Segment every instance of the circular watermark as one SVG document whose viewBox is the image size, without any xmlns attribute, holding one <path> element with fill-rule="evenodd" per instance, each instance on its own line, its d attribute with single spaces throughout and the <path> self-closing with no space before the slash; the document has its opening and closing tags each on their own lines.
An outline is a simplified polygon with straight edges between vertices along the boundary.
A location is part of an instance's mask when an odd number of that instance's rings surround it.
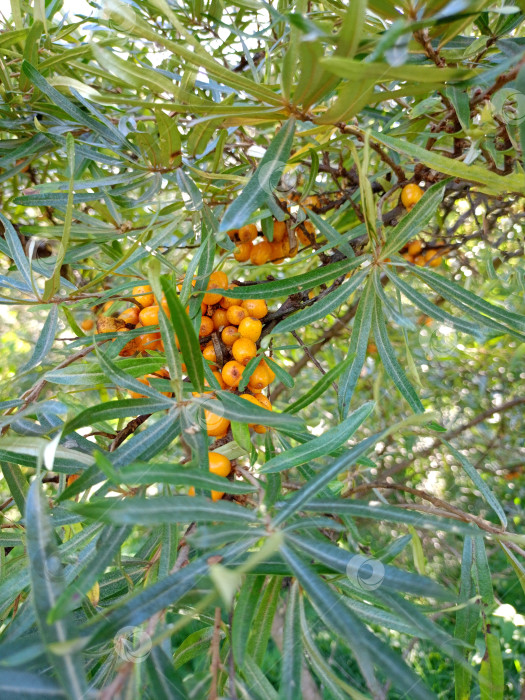
<svg viewBox="0 0 525 700">
<path fill-rule="evenodd" d="M 272 160 L 262 165 L 257 172 L 257 177 L 260 188 L 269 195 L 275 192 L 279 196 L 283 196 L 294 190 L 297 184 L 297 175 L 296 170 L 285 171 L 286 163 L 276 160 Z"/>
<path fill-rule="evenodd" d="M 146 659 L 151 651 L 152 647 L 151 637 L 143 630 L 139 627 L 127 626 L 120 629 L 113 638 L 113 642 L 115 653 L 123 660 L 127 662 L 140 663 Z"/>
<path fill-rule="evenodd" d="M 109 27 L 114 30 L 126 32 L 132 30 L 136 25 L 136 11 L 130 4 L 121 0 L 104 0 L 101 7 L 100 18 L 106 21 Z"/>
<path fill-rule="evenodd" d="M 223 420 L 225 416 L 223 404 L 211 394 L 204 394 L 194 398 L 192 402 L 182 407 L 184 431 L 192 431 L 197 432 L 203 429 L 211 428 L 212 430 L 215 423 L 220 424 Z"/>
<path fill-rule="evenodd" d="M 504 88 L 496 93 L 493 99 L 493 104 L 497 115 L 507 124 L 513 126 L 520 125 L 525 119 L 525 94 L 514 88 Z"/>
<path fill-rule="evenodd" d="M 64 572 L 61 560 L 58 554 L 53 552 L 49 556 L 45 557 L 43 564 L 43 576 L 46 581 L 56 585 L 57 584 L 63 584 L 65 580 L 64 577 Z"/>
<path fill-rule="evenodd" d="M 456 355 L 462 344 L 462 334 L 459 333 L 452 327 L 441 324 L 434 326 L 426 326 L 420 330 L 419 337 L 419 342 L 427 359 L 432 360 L 442 360 L 449 359 Z"/>
<path fill-rule="evenodd" d="M 346 573 L 350 581 L 356 586 L 365 591 L 372 591 L 378 588 L 382 585 L 385 575 L 385 568 L 382 562 L 372 557 L 366 557 L 357 553 L 351 557 L 346 567 Z"/>
</svg>

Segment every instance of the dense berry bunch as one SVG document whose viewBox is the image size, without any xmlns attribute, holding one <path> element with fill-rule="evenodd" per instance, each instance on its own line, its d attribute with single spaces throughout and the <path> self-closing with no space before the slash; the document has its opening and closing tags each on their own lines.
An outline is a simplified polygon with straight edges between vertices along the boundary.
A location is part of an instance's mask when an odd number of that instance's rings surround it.
<svg viewBox="0 0 525 700">
<path fill-rule="evenodd" d="M 269 262 L 278 263 L 288 258 L 292 258 L 297 255 L 299 243 L 306 246 L 312 245 L 315 241 L 315 230 L 310 221 L 306 221 L 292 228 L 285 222 L 274 220 L 272 242 L 261 232 L 257 228 L 255 224 L 249 224 L 238 229 L 234 229 L 228 232 L 230 239 L 237 244 L 233 255 L 237 261 L 242 263 L 249 262 L 254 265 L 262 265 Z"/>
</svg>

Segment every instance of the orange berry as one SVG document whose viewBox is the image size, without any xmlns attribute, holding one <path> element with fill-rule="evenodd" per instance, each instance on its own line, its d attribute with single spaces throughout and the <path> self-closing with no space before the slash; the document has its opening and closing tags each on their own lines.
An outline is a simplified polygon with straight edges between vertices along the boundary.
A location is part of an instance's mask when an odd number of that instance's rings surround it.
<svg viewBox="0 0 525 700">
<path fill-rule="evenodd" d="M 153 293 L 150 285 L 141 285 L 133 288 L 132 293 L 133 298 L 144 307 L 152 306 L 155 302 Z"/>
<path fill-rule="evenodd" d="M 231 422 L 224 417 L 213 413 L 210 411 L 206 410 L 204 411 L 206 424 L 207 434 L 213 437 L 222 437 L 227 431 Z"/>
<path fill-rule="evenodd" d="M 256 393 L 255 397 L 261 405 L 264 408 L 268 410 L 273 411 L 272 405 L 269 399 L 265 395 L 261 393 Z"/>
<path fill-rule="evenodd" d="M 87 332 L 88 331 L 92 330 L 94 326 L 94 322 L 92 318 L 87 318 L 82 321 L 80 325 L 81 329 Z"/>
<path fill-rule="evenodd" d="M 282 242 L 287 235 L 287 226 L 285 222 L 278 221 L 274 221 L 273 228 L 273 242 L 278 242 L 276 243 Z"/>
<path fill-rule="evenodd" d="M 247 393 L 240 394 L 240 398 L 244 399 L 252 403 L 252 404 L 260 406 L 261 405 L 255 396 L 252 395 Z"/>
<path fill-rule="evenodd" d="M 208 452 L 209 462 L 209 471 L 214 474 L 219 476 L 226 477 L 230 474 L 231 470 L 231 463 L 229 459 L 225 456 L 216 452 Z"/>
<path fill-rule="evenodd" d="M 256 318 L 249 317 L 245 317 L 239 324 L 238 328 L 240 335 L 244 338 L 248 338 L 255 343 L 260 338 L 262 330 L 262 324 L 260 320 Z"/>
<path fill-rule="evenodd" d="M 419 254 L 422 250 L 423 248 L 423 244 L 420 240 L 416 240 L 409 243 L 407 251 L 409 255 L 415 256 Z"/>
<path fill-rule="evenodd" d="M 228 288 L 228 279 L 226 274 L 221 271 L 216 271 L 211 274 L 208 283 L 207 290 L 216 289 L 224 290 Z M 223 297 L 222 291 L 221 293 L 206 292 L 203 298 L 203 302 L 209 305 L 217 304 Z"/>
<path fill-rule="evenodd" d="M 276 377 L 276 376 L 270 365 L 263 359 L 259 362 L 259 366 L 262 366 L 266 368 L 269 374 L 270 378 L 270 383 L 274 381 Z"/>
<path fill-rule="evenodd" d="M 240 334 L 236 326 L 229 325 L 224 328 L 221 334 L 221 338 L 223 343 L 228 346 L 232 346 L 237 339 L 240 338 Z"/>
<path fill-rule="evenodd" d="M 423 255 L 418 255 L 414 257 L 414 264 L 418 266 L 424 266 L 425 264 L 425 256 Z"/>
<path fill-rule="evenodd" d="M 224 495 L 224 492 L 221 492 L 213 490 L 211 492 L 211 497 L 213 502 L 215 502 L 222 499 Z"/>
<path fill-rule="evenodd" d="M 430 267 L 437 267 L 441 264 L 443 260 L 443 256 L 437 256 L 430 259 L 428 263 Z"/>
<path fill-rule="evenodd" d="M 157 351 L 162 351 L 163 345 L 161 339 L 161 334 L 158 332 L 154 333 L 148 333 L 140 336 L 141 348 L 142 352 Z"/>
<path fill-rule="evenodd" d="M 238 232 L 238 229 L 232 229 L 227 232 L 228 237 L 232 240 L 233 240 Z"/>
<path fill-rule="evenodd" d="M 267 432 L 267 427 L 263 425 L 257 424 L 253 424 L 255 425 L 251 426 L 255 432 L 259 434 L 263 434 Z"/>
<path fill-rule="evenodd" d="M 250 255 L 250 260 L 252 264 L 257 265 L 263 265 L 269 261 L 272 249 L 270 243 L 267 241 L 263 241 L 252 248 Z"/>
<path fill-rule="evenodd" d="M 135 325 L 139 322 L 139 309 L 137 306 L 133 306 L 126 309 L 118 315 L 118 319 L 130 324 Z"/>
<path fill-rule="evenodd" d="M 109 300 L 111 301 L 107 301 L 104 305 L 102 311 L 104 313 L 109 310 L 112 306 L 114 302 L 113 300 Z"/>
<path fill-rule="evenodd" d="M 232 354 L 235 360 L 246 366 L 250 360 L 257 354 L 257 348 L 254 342 L 248 338 L 242 337 L 235 341 L 232 347 Z"/>
<path fill-rule="evenodd" d="M 159 306 L 154 305 L 142 309 L 139 314 L 139 319 L 143 326 L 158 325 Z"/>
<path fill-rule="evenodd" d="M 215 310 L 211 318 L 213 322 L 215 330 L 221 330 L 224 326 L 228 325 L 227 313 L 224 309 L 220 308 Z"/>
<path fill-rule="evenodd" d="M 238 326 L 241 322 L 248 314 L 245 308 L 239 305 L 232 305 L 226 310 L 227 317 L 229 324 L 233 325 Z"/>
<path fill-rule="evenodd" d="M 140 337 L 135 337 L 130 340 L 122 349 L 119 353 L 119 356 L 125 357 L 129 357 L 134 355 L 142 349 L 142 345 Z M 116 332 L 125 332 L 129 330 L 125 328 L 121 328 Z"/>
<path fill-rule="evenodd" d="M 188 495 L 192 497 L 194 497 L 196 492 L 195 493 L 195 488 L 192 486 L 190 486 L 188 490 Z"/>
<path fill-rule="evenodd" d="M 251 241 L 239 243 L 234 252 L 234 258 L 239 262 L 247 262 L 250 258 L 253 247 Z"/>
<path fill-rule="evenodd" d="M 407 253 L 406 253 L 401 256 L 409 263 L 414 263 L 414 257 L 411 255 Z"/>
<path fill-rule="evenodd" d="M 201 323 L 199 331 L 199 337 L 201 338 L 209 335 L 213 332 L 214 328 L 214 324 L 212 318 L 205 316 L 201 318 Z"/>
<path fill-rule="evenodd" d="M 237 305 L 239 302 L 239 300 L 224 296 L 221 300 L 220 304 L 223 309 L 227 309 L 231 306 L 233 305 Z M 228 288 L 228 289 L 232 289 L 238 286 L 234 284 L 230 284 Z"/>
<path fill-rule="evenodd" d="M 315 240 L 315 228 L 311 221 L 307 220 L 302 223 L 302 226 L 298 226 L 295 230 L 297 237 L 302 244 L 307 246 L 313 243 L 303 229 L 303 226 L 310 235 L 313 240 Z"/>
<path fill-rule="evenodd" d="M 260 407 L 262 408 L 261 404 L 256 397 L 249 394 L 242 394 L 241 397 Z M 261 425 L 255 424 L 249 424 L 249 427 L 253 429 L 256 432 L 262 434 L 266 432 L 266 427 Z"/>
<path fill-rule="evenodd" d="M 268 312 L 267 306 L 265 300 L 248 300 L 250 299 L 242 301 L 242 306 L 246 311 L 248 316 L 257 319 L 261 319 L 265 317 Z"/>
<path fill-rule="evenodd" d="M 408 184 L 402 189 L 401 196 L 401 200 L 404 207 L 409 210 L 420 200 L 424 193 L 422 189 L 416 184 Z"/>
<path fill-rule="evenodd" d="M 66 481 L 66 485 L 69 486 L 73 483 L 79 478 L 80 474 L 70 474 L 69 476 L 68 474 Z"/>
<path fill-rule="evenodd" d="M 244 365 L 243 365 L 237 361 L 233 360 L 226 363 L 222 369 L 222 377 L 224 381 L 228 386 L 233 387 L 237 387 L 242 379 L 242 375 L 244 370 Z"/>
<path fill-rule="evenodd" d="M 258 232 L 257 228 L 255 224 L 249 224 L 242 227 L 238 230 L 238 238 L 241 243 L 251 242 L 257 238 Z"/>
<path fill-rule="evenodd" d="M 259 392 L 271 383 L 271 376 L 266 366 L 259 364 L 254 371 L 250 377 L 248 387 L 257 394 Z"/>
<path fill-rule="evenodd" d="M 202 351 L 203 357 L 208 361 L 214 363 L 218 360 L 217 359 L 213 343 L 211 342 L 206 345 Z"/>
<path fill-rule="evenodd" d="M 369 342 L 367 348 L 367 353 L 370 354 L 377 354 L 378 350 L 376 344 L 372 342 Z"/>
<path fill-rule="evenodd" d="M 213 374 L 217 380 L 219 384 L 221 389 L 225 389 L 228 387 L 227 386 L 224 381 L 220 372 L 218 371 L 213 371 Z"/>
<path fill-rule="evenodd" d="M 146 398 L 146 396 L 144 395 L 131 390 L 128 391 L 128 392 L 131 398 L 136 398 L 134 399 L 142 398 Z M 147 375 L 144 377 L 138 377 L 136 380 L 145 385 L 150 386 L 150 382 L 149 382 L 147 377 L 152 375 Z"/>
</svg>

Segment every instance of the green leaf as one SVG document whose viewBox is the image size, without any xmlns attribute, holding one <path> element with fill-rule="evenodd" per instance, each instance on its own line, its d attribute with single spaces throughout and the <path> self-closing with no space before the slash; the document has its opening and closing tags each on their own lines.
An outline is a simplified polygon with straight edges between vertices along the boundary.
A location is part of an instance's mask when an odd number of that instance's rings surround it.
<svg viewBox="0 0 525 700">
<path fill-rule="evenodd" d="M 10 493 L 20 512 L 23 517 L 25 510 L 25 504 L 27 492 L 29 488 L 29 485 L 22 471 L 18 465 L 6 463 L 0 463 L 0 464 L 4 478 Z"/>
<path fill-rule="evenodd" d="M 241 193 L 228 208 L 222 218 L 220 231 L 226 231 L 237 228 L 245 224 L 254 211 L 263 204 L 276 186 L 285 166 L 289 156 L 295 130 L 295 119 L 290 118 L 281 128 L 273 140 L 259 164 L 255 172 Z"/>
<path fill-rule="evenodd" d="M 183 685 L 180 676 L 176 671 L 172 658 L 161 647 L 153 646 L 145 661 L 146 672 L 152 692 L 153 697 L 157 700 L 185 700 L 187 697 L 187 693 Z"/>
<path fill-rule="evenodd" d="M 306 291 L 320 285 L 328 282 L 358 267 L 368 259 L 364 256 L 350 260 L 343 260 L 323 266 L 313 271 L 283 279 L 260 284 L 236 287 L 228 291 L 228 297 L 243 299 L 267 299 L 289 295 L 301 291 Z"/>
<path fill-rule="evenodd" d="M 124 388 L 146 396 L 158 401 L 162 401 L 165 397 L 152 386 L 143 384 L 133 378 L 123 370 L 106 355 L 99 351 L 98 346 L 95 346 L 98 361 L 102 370 L 108 379 L 115 383 L 116 386 Z"/>
<path fill-rule="evenodd" d="M 172 286 L 168 277 L 162 277 L 161 282 L 170 313 L 170 319 L 178 339 L 183 358 L 186 365 L 188 375 L 195 390 L 201 392 L 204 388 L 204 373 L 202 356 L 199 341 L 192 324 L 184 308 Z"/>
<path fill-rule="evenodd" d="M 48 658 L 69 698 L 82 700 L 88 692 L 81 655 L 65 646 L 72 643 L 77 636 L 71 619 L 67 618 L 52 623 L 48 622 L 48 615 L 55 605 L 64 588 L 64 575 L 49 516 L 47 499 L 42 492 L 39 478 L 35 478 L 29 489 L 26 506 L 26 534 L 32 590 L 32 599 L 37 619 L 40 635 L 46 646 Z M 61 653 L 54 653 L 52 649 L 53 645 L 61 645 Z"/>
<path fill-rule="evenodd" d="M 444 92 L 451 102 L 456 112 L 459 121 L 464 131 L 468 131 L 470 127 L 470 105 L 468 93 L 463 89 L 449 85 Z"/>
<path fill-rule="evenodd" d="M 251 634 L 249 638 L 246 651 L 253 659 L 258 666 L 262 665 L 263 661 L 271 634 L 272 625 L 277 609 L 279 601 L 282 584 L 282 580 L 280 576 L 267 577 L 265 587 L 259 599 L 257 608 L 252 621 Z"/>
<path fill-rule="evenodd" d="M 6 698 L 15 698 L 18 700 L 33 700 L 36 698 L 55 700 L 61 698 L 68 699 L 74 696 L 69 695 L 52 679 L 39 673 L 33 673 L 20 670 L 15 670 L 0 668 L 0 694 Z"/>
<path fill-rule="evenodd" d="M 461 606 L 456 613 L 456 621 L 454 634 L 455 638 L 472 648 L 475 642 L 477 629 L 481 615 L 480 606 L 470 600 L 475 596 L 475 584 L 472 576 L 473 556 L 473 537 L 467 536 L 464 542 L 461 567 L 459 602 Z M 455 694 L 455 700 L 469 700 L 472 675 L 464 665 L 457 662 L 454 664 Z M 465 660 L 470 656 L 468 649 L 463 652 Z"/>
<path fill-rule="evenodd" d="M 259 666 L 255 661 L 250 654 L 246 654 L 244 658 L 244 664 L 242 668 L 242 674 L 249 685 L 250 691 L 256 692 L 256 697 L 262 700 L 278 700 L 278 694 Z"/>
<path fill-rule="evenodd" d="M 63 431 L 64 435 L 81 427 L 88 426 L 101 421 L 114 420 L 126 417 L 153 413 L 164 410 L 168 410 L 173 407 L 173 403 L 170 399 L 160 400 L 148 398 L 140 399 L 125 399 L 107 402 L 94 406 L 88 408 L 82 411 L 65 425 Z"/>
<path fill-rule="evenodd" d="M 0 221 L 4 228 L 4 234 L 8 247 L 10 256 L 14 261 L 18 270 L 29 288 L 32 289 L 32 281 L 31 277 L 30 264 L 22 246 L 17 232 L 9 220 L 0 212 Z"/>
<path fill-rule="evenodd" d="M 430 222 L 434 217 L 438 207 L 442 201 L 446 187 L 450 182 L 450 177 L 433 185 L 424 193 L 422 197 L 389 234 L 386 244 L 383 249 L 382 256 L 387 257 L 401 250 L 403 246 L 419 234 Z"/>
<path fill-rule="evenodd" d="M 45 374 L 46 381 L 57 384 L 70 385 L 94 386 L 98 384 L 108 384 L 108 379 L 98 363 L 76 363 L 68 367 L 50 371 Z M 165 359 L 160 357 L 119 358 L 113 362 L 113 366 L 128 376 L 137 377 L 156 372 L 165 365 Z M 166 399 L 157 393 L 155 399 L 159 401 Z M 138 384 L 144 390 L 144 385 Z M 147 393 L 141 391 L 138 393 Z"/>
<path fill-rule="evenodd" d="M 338 425 L 315 438 L 303 444 L 287 450 L 266 462 L 260 469 L 260 473 L 273 473 L 283 471 L 317 459 L 331 453 L 346 443 L 374 409 L 374 402 L 367 402 L 357 409 Z"/>
<path fill-rule="evenodd" d="M 408 156 L 444 174 L 457 178 L 482 185 L 484 189 L 495 195 L 501 194 L 506 195 L 510 192 L 522 192 L 525 188 L 525 176 L 521 174 L 511 174 L 503 176 L 498 175 L 481 166 L 467 165 L 456 159 L 452 159 L 412 143 L 405 138 L 395 138 L 386 134 L 371 130 L 371 137 L 395 151 Z"/>
<path fill-rule="evenodd" d="M 492 633 L 486 633 L 485 638 L 486 646 L 485 655 L 482 661 L 479 674 L 480 694 L 480 700 L 503 700 L 505 691 L 505 677 L 499 635 Z"/>
<path fill-rule="evenodd" d="M 289 498 L 273 520 L 275 525 L 282 523 L 299 510 L 304 504 L 313 500 L 324 488 L 329 482 L 336 478 L 339 473 L 353 465 L 358 458 L 366 453 L 381 438 L 382 434 L 381 432 L 366 439 L 349 449 L 343 456 L 336 460 L 313 478 L 290 498 Z"/>
<path fill-rule="evenodd" d="M 342 362 L 337 364 L 325 374 L 300 398 L 291 404 L 285 409 L 287 413 L 296 413 L 310 404 L 325 393 L 328 388 L 349 365 L 354 360 L 353 356 L 349 355 Z"/>
<path fill-rule="evenodd" d="M 325 318 L 335 309 L 345 302 L 349 297 L 361 284 L 369 273 L 368 268 L 355 274 L 349 281 L 345 282 L 335 289 L 315 302 L 310 306 L 295 313 L 277 324 L 277 325 L 272 331 L 272 335 L 294 330 L 300 327 L 307 326 L 320 319 Z"/>
<path fill-rule="evenodd" d="M 347 415 L 352 397 L 360 374 L 365 361 L 374 307 L 375 291 L 372 277 L 369 277 L 357 307 L 348 350 L 348 355 L 353 357 L 352 363 L 343 373 L 340 380 L 338 402 L 341 417 Z"/>
<path fill-rule="evenodd" d="M 411 384 L 408 379 L 403 369 L 398 362 L 393 348 L 389 341 L 380 299 L 376 296 L 373 314 L 373 330 L 374 336 L 381 359 L 387 372 L 402 395 L 415 413 L 424 413 L 425 409 Z"/>
<path fill-rule="evenodd" d="M 351 246 L 331 224 L 313 211 L 307 210 L 308 217 L 319 230 L 321 234 L 325 236 L 330 243 L 334 244 L 334 247 L 339 249 L 347 258 L 354 258 L 355 254 Z"/>
<path fill-rule="evenodd" d="M 429 286 L 453 304 L 489 327 L 513 335 L 521 340 L 525 340 L 525 316 L 508 311 L 498 306 L 491 304 L 480 297 L 450 280 L 430 270 L 416 266 L 411 266 L 411 271 L 421 278 Z"/>
<path fill-rule="evenodd" d="M 255 486 L 237 481 L 226 480 L 222 477 L 193 468 L 180 466 L 170 462 L 155 464 L 147 462 L 127 464 L 119 472 L 119 483 L 134 485 L 148 485 L 156 483 L 163 483 L 178 486 L 192 486 L 206 489 L 223 490 L 229 493 L 250 493 L 256 490 Z"/>
<path fill-rule="evenodd" d="M 34 368 L 46 358 L 53 345 L 57 331 L 58 311 L 58 305 L 53 305 L 49 312 L 40 334 L 35 344 L 34 350 L 32 355 L 28 362 L 21 367 L 19 371 L 24 372 Z"/>
<path fill-rule="evenodd" d="M 232 648 L 236 664 L 242 668 L 245 653 L 247 649 L 247 643 L 250 632 L 253 628 L 252 622 L 260 597 L 265 578 L 261 576 L 246 576 L 243 584 L 240 589 L 237 601 L 234 608 L 232 627 Z"/>
<path fill-rule="evenodd" d="M 279 700 L 293 700 L 301 693 L 302 653 L 302 645 L 299 609 L 299 588 L 296 580 L 289 590 L 287 601 L 283 633 L 283 646 Z"/>
<path fill-rule="evenodd" d="M 245 523 L 253 522 L 257 519 L 254 513 L 236 504 L 225 501 L 214 502 L 203 497 L 175 496 L 171 497 L 159 496 L 151 498 L 135 497 L 127 500 L 107 499 L 100 499 L 94 500 L 89 503 L 68 503 L 68 508 L 73 512 L 78 513 L 92 519 L 117 525 L 155 525 L 174 522 L 191 522 L 195 520 L 201 522 L 211 522 L 215 521 Z"/>
<path fill-rule="evenodd" d="M 360 83 L 369 79 L 373 79 L 377 82 L 386 82 L 394 80 L 400 80 L 415 83 L 435 84 L 440 86 L 444 83 L 453 81 L 460 82 L 476 75 L 477 71 L 460 68 L 444 68 L 426 65 L 418 65 L 416 70 L 409 64 L 402 66 L 391 66 L 386 63 L 374 62 L 364 62 L 348 58 L 330 57 L 324 57 L 319 61 L 326 69 L 341 77 Z"/>
<path fill-rule="evenodd" d="M 253 423 L 260 424 L 272 427 L 293 430 L 300 430 L 304 429 L 304 423 L 303 419 L 284 413 L 280 413 L 276 411 L 270 411 L 226 391 L 219 391 L 215 393 L 221 404 L 220 408 L 223 414 L 229 419 L 244 423 Z M 213 412 L 214 408 L 214 400 L 204 399 L 203 405 L 207 409 Z M 203 399 L 197 399 L 198 403 Z"/>
<path fill-rule="evenodd" d="M 442 438 L 442 441 L 450 452 L 460 463 L 462 467 L 482 495 L 484 499 L 497 515 L 504 528 L 508 527 L 506 515 L 501 505 L 486 483 L 472 464 L 457 450 L 447 441 Z"/>
<path fill-rule="evenodd" d="M 309 597 L 324 625 L 341 637 L 350 648 L 363 674 L 369 676 L 368 685 L 375 684 L 374 677 L 370 678 L 371 664 L 376 665 L 394 684 L 400 691 L 415 700 L 428 700 L 437 698 L 417 675 L 406 666 L 401 657 L 397 655 L 385 644 L 373 635 L 342 602 L 339 596 L 318 576 L 314 574 L 310 567 L 284 545 L 281 549 L 281 554 L 294 572 L 301 586 Z"/>
</svg>

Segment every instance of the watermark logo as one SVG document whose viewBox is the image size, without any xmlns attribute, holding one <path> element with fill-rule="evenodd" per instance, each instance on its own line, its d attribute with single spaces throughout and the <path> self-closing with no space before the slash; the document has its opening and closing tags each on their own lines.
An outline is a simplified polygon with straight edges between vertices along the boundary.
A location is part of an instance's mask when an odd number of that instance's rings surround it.
<svg viewBox="0 0 525 700">
<path fill-rule="evenodd" d="M 492 101 L 496 113 L 507 125 L 514 126 L 519 126 L 525 119 L 525 94 L 518 90 L 509 87 L 500 90 L 493 96 Z"/>
<path fill-rule="evenodd" d="M 419 336 L 420 345 L 424 352 L 427 359 L 432 360 L 441 360 L 448 359 L 456 355 L 458 351 L 458 346 L 461 345 L 461 335 L 452 327 L 441 324 L 434 326 L 427 326 L 421 329 Z"/>
<path fill-rule="evenodd" d="M 118 31 L 126 32 L 132 30 L 136 25 L 136 12 L 132 6 L 122 0 L 103 0 L 100 18 L 106 21 L 111 29 Z"/>
<path fill-rule="evenodd" d="M 285 171 L 286 163 L 277 160 L 273 160 L 261 165 L 257 172 L 257 178 L 260 188 L 269 195 L 275 192 L 279 196 L 285 196 L 296 188 L 297 184 L 297 174 L 296 170 Z"/>
<path fill-rule="evenodd" d="M 382 585 L 385 575 L 385 568 L 382 562 L 372 557 L 366 557 L 357 553 L 351 557 L 346 568 L 346 573 L 349 579 L 355 586 L 360 588 L 365 591 L 374 591 Z"/>
<path fill-rule="evenodd" d="M 145 631 L 138 627 L 131 626 L 127 626 L 120 629 L 114 637 L 113 642 L 115 653 L 124 661 L 134 663 L 141 663 L 147 658 L 152 648 L 152 643 L 151 638 Z"/>
</svg>

